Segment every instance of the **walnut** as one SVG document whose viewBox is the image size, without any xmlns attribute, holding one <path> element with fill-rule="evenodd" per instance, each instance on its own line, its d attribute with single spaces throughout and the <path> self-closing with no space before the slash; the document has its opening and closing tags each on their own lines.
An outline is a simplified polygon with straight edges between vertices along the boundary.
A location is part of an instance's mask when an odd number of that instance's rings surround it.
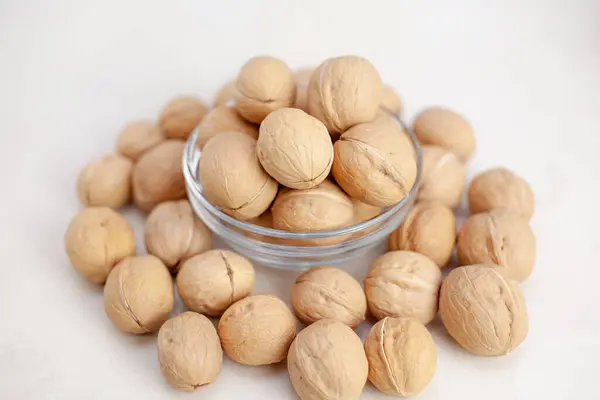
<svg viewBox="0 0 600 400">
<path fill-rule="evenodd" d="M 220 133 L 227 132 L 239 132 L 247 134 L 254 139 L 258 139 L 258 126 L 248 122 L 241 117 L 234 108 L 226 105 L 222 105 L 210 110 L 198 126 L 197 146 L 202 149 L 208 140 Z"/>
<path fill-rule="evenodd" d="M 116 147 L 117 152 L 122 155 L 129 158 L 133 161 L 137 161 L 141 156 L 144 153 L 162 142 L 165 138 L 159 127 L 150 121 L 144 120 L 136 120 L 126 124 L 117 138 Z"/>
<path fill-rule="evenodd" d="M 205 103 L 196 97 L 188 95 L 183 95 L 175 98 L 168 102 L 164 107 L 161 113 L 158 124 L 161 131 L 169 138 L 180 139 L 186 140 L 201 121 L 207 112 L 207 107 Z"/>
<path fill-rule="evenodd" d="M 87 164 L 80 174 L 78 180 L 78 193 L 81 203 L 87 206 L 105 206 L 113 208 L 120 208 L 129 202 L 131 198 L 132 176 L 133 164 L 131 160 L 123 156 L 110 154 L 103 156 Z"/>
<path fill-rule="evenodd" d="M 423 167 L 420 187 L 417 196 L 417 201 L 437 201 L 451 208 L 456 208 L 460 203 L 465 183 L 466 167 L 455 154 L 441 147 L 436 146 L 425 145 L 421 147 Z"/>
</svg>

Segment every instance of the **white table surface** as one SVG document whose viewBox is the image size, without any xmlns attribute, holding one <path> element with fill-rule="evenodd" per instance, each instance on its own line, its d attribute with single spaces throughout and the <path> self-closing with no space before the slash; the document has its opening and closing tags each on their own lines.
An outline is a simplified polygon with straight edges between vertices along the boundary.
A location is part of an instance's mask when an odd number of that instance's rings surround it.
<svg viewBox="0 0 600 400">
<path fill-rule="evenodd" d="M 526 178 L 535 189 L 537 210 L 532 222 L 539 243 L 536 270 L 523 287 L 530 315 L 530 334 L 519 350 L 504 358 L 476 358 L 457 347 L 438 323 L 431 326 L 440 353 L 436 377 L 419 399 L 599 399 L 595 369 L 600 352 L 600 320 L 598 315 L 600 266 L 599 204 L 600 134 L 600 1 L 478 2 L 324 1 L 52 1 L 2 0 L 0 6 L 0 240 L 2 255 L 0 286 L 0 398 L 9 400 L 228 399 L 295 399 L 285 367 L 243 367 L 226 360 L 217 382 L 190 396 L 173 391 L 159 373 L 154 336 L 136 337 L 119 333 L 104 316 L 101 288 L 87 283 L 71 269 L 63 248 L 63 235 L 70 218 L 80 209 L 75 192 L 76 175 L 87 161 L 111 150 L 118 130 L 129 119 L 154 116 L 170 96 L 188 91 L 208 99 L 251 56 L 265 52 L 283 58 L 293 67 L 312 65 L 331 55 L 351 53 L 367 56 L 379 69 L 385 81 L 396 87 L 405 99 L 407 120 L 425 105 L 442 104 L 456 108 L 470 119 L 478 135 L 478 152 L 469 164 L 469 176 L 491 166 L 506 165 Z M 257 290 L 273 292 L 288 300 L 288 287 L 297 274 L 258 268 Z M 348 268 L 362 279 L 370 260 L 359 260 Z M 368 384 L 361 399 L 386 399 Z M 142 215 L 130 210 L 126 214 L 141 234 Z M 358 329 L 364 339 L 369 326 Z"/>
</svg>

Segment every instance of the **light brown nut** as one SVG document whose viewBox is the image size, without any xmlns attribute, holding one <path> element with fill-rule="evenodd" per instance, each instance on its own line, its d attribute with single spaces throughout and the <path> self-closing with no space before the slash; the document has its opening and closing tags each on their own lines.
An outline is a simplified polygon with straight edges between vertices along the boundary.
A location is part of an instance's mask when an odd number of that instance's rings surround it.
<svg viewBox="0 0 600 400">
<path fill-rule="evenodd" d="M 171 139 L 164 141 L 152 149 L 142 155 L 142 156 L 135 165 L 133 171 L 133 196 L 135 205 L 143 211 L 149 212 L 158 204 L 165 201 L 184 199 L 186 195 L 185 183 L 182 168 L 182 159 L 185 143 L 180 140 Z"/>
<path fill-rule="evenodd" d="M 223 354 L 216 330 L 211 321 L 203 315 L 188 311 L 180 314 L 166 321 L 159 331 L 158 336 L 158 356 L 162 374 L 170 385 L 179 391 L 191 392 L 214 382 L 221 370 Z"/>
<path fill-rule="evenodd" d="M 144 120 L 136 120 L 127 124 L 122 130 L 117 138 L 116 147 L 116 151 L 120 154 L 134 161 L 138 160 L 142 154 L 162 142 L 165 138 L 159 127 L 150 121 Z"/>
<path fill-rule="evenodd" d="M 297 88 L 296 93 L 296 99 L 294 105 L 294 107 L 302 110 L 308 113 L 308 103 L 307 94 L 309 82 L 311 76 L 314 71 L 314 68 L 299 68 L 294 73 L 294 79 L 295 79 Z"/>
<path fill-rule="evenodd" d="M 532 217 L 534 210 L 534 194 L 528 183 L 522 178 L 505 168 L 494 168 L 477 175 L 472 181 L 468 190 L 468 198 L 471 213 L 478 213 L 491 210 L 495 208 L 505 208 L 519 215 L 528 220 Z"/>
<path fill-rule="evenodd" d="M 436 263 L 441 268 L 446 266 L 451 257 L 457 235 L 455 218 L 453 212 L 449 208 L 442 204 L 435 202 L 423 202 L 415 205 L 404 221 L 391 235 L 389 239 L 389 250 L 406 250 L 418 252 L 426 256 Z"/>
<path fill-rule="evenodd" d="M 352 197 L 364 203 L 382 207 L 394 205 L 403 199 L 409 192 L 415 183 L 417 172 L 417 166 L 411 141 L 400 125 L 387 118 L 380 118 L 374 121 L 357 125 L 345 132 L 334 145 L 334 160 L 332 168 L 333 174 L 339 185 Z"/>
<path fill-rule="evenodd" d="M 309 189 L 316 186 L 327 178 L 333 161 L 333 146 L 326 128 L 320 121 L 301 110 L 292 108 L 283 108 L 269 114 L 260 125 L 260 131 L 257 143 L 257 155 L 265 171 L 281 184 L 294 189 Z"/>
<path fill-rule="evenodd" d="M 505 270 L 491 265 L 470 265 L 454 269 L 446 278 L 442 285 L 440 295 L 440 314 L 444 325 L 452 337 L 464 348 L 474 354 L 484 356 L 496 356 L 508 354 L 523 342 L 528 332 L 528 320 L 525 301 L 517 282 L 508 278 L 505 274 Z"/>
<path fill-rule="evenodd" d="M 425 326 L 417 320 L 412 318 L 392 318 L 386 317 L 373 326 L 365 341 L 365 349 L 369 365 L 369 379 L 377 389 L 389 395 L 408 397 L 417 395 L 429 384 L 435 373 L 437 361 L 437 351 L 435 343 L 431 335 Z"/>
<path fill-rule="evenodd" d="M 365 319 L 366 307 L 365 295 L 361 286 L 352 276 L 338 268 L 328 267 L 314 267 L 299 276 L 292 286 L 291 291 L 292 308 L 299 319 L 307 325 L 322 319 L 333 319 L 353 327 L 357 326 Z"/>
<path fill-rule="evenodd" d="M 273 228 L 273 219 L 271 211 L 267 209 L 267 211 L 260 215 L 261 216 L 245 221 L 252 224 L 267 228 Z M 259 241 L 273 243 L 279 243 L 279 239 L 277 238 L 248 231 L 239 229 L 242 233 L 251 238 Z"/>
<path fill-rule="evenodd" d="M 323 319 L 303 329 L 298 335 L 290 347 L 287 363 L 289 376 L 295 390 L 301 400 L 312 400 L 335 399 L 354 400 L 358 399 L 366 382 L 368 373 L 368 363 L 361 340 L 351 328 L 335 320 Z"/>
<path fill-rule="evenodd" d="M 120 208 L 129 202 L 131 198 L 132 175 L 133 165 L 131 160 L 123 156 L 110 154 L 112 155 L 105 155 L 87 164 L 82 171 L 79 176 L 77 184 L 78 194 L 81 203 L 87 206 L 104 206 L 114 208 Z"/>
<path fill-rule="evenodd" d="M 195 96 L 183 95 L 175 98 L 170 101 L 164 106 L 159 119 L 158 125 L 161 131 L 169 138 L 186 140 L 190 135 L 192 131 L 196 128 L 208 111 L 206 104 Z"/>
<path fill-rule="evenodd" d="M 170 273 L 163 263 L 157 257 L 150 255 L 130 257 L 123 260 L 113 268 L 109 275 L 104 288 L 104 305 L 106 314 L 115 326 L 124 332 L 136 334 L 144 334 L 158 331 L 169 315 L 173 308 L 174 298 L 173 282 Z"/>
<path fill-rule="evenodd" d="M 193 257 L 184 262 L 176 278 L 177 289 L 182 300 L 188 310 L 215 317 L 222 315 L 225 310 L 234 303 L 250 295 L 254 288 L 255 279 L 254 268 L 248 259 L 231 251 L 215 249 Z"/>
<path fill-rule="evenodd" d="M 380 207 L 367 204 L 354 199 L 352 201 L 354 208 L 354 224 L 357 224 L 368 221 L 378 216 L 382 212 L 382 208 Z"/>
<path fill-rule="evenodd" d="M 187 200 L 163 202 L 154 208 L 146 220 L 144 230 L 146 247 L 149 253 L 161 259 L 172 272 L 176 272 L 178 268 L 183 262 L 191 257 L 209 250 L 212 245 L 212 233 L 195 214 Z"/>
<path fill-rule="evenodd" d="M 417 196 L 417 201 L 437 201 L 442 203 L 451 208 L 456 208 L 460 203 L 465 183 L 466 167 L 455 154 L 441 147 L 436 146 L 425 145 L 421 147 L 422 153 L 423 168 L 419 190 Z"/>
<path fill-rule="evenodd" d="M 135 241 L 133 229 L 121 215 L 107 207 L 90 207 L 80 212 L 71 220 L 65 235 L 65 246 L 67 254 L 74 268 L 87 279 L 91 282 L 101 284 L 105 282 L 111 269 L 124 258 L 135 254 Z"/>
<path fill-rule="evenodd" d="M 276 363 L 285 359 L 289 348 L 296 334 L 296 322 L 291 312 L 285 303 L 275 296 L 266 294 L 257 294 L 245 298 L 235 303 L 225 311 L 218 324 L 218 332 L 224 352 L 235 362 L 248 365 L 266 365 Z"/>
<path fill-rule="evenodd" d="M 383 87 L 381 101 L 381 107 L 383 107 L 395 114 L 400 114 L 402 110 L 402 103 L 400 98 L 398 94 L 393 87 L 388 85 L 384 85 Z"/>
<path fill-rule="evenodd" d="M 246 134 L 256 140 L 258 137 L 258 126 L 248 122 L 241 117 L 233 107 L 222 105 L 210 110 L 198 126 L 197 146 L 202 149 L 208 140 L 220 133 L 227 132 L 241 132 Z"/>
<path fill-rule="evenodd" d="M 258 124 L 270 113 L 281 108 L 292 107 L 295 101 L 296 91 L 296 86 L 292 72 L 284 62 L 273 57 L 259 56 L 251 59 L 242 67 L 236 80 L 235 106 L 238 112 L 249 121 Z"/>
<path fill-rule="evenodd" d="M 223 105 L 224 105 L 230 101 L 233 101 L 235 97 L 235 90 L 236 84 L 235 79 L 232 79 L 229 81 L 216 92 L 213 102 L 213 107 L 217 107 Z"/>
<path fill-rule="evenodd" d="M 370 268 L 364 281 L 365 292 L 369 310 L 373 316 L 379 320 L 385 317 L 407 317 L 416 318 L 424 324 L 428 323 L 437 315 L 438 303 L 438 294 L 442 279 L 441 271 L 437 265 L 424 255 L 410 251 L 391 251 L 377 258 Z"/>
<path fill-rule="evenodd" d="M 494 264 L 506 267 L 508 276 L 512 279 L 522 282 L 530 276 L 534 267 L 536 254 L 536 242 L 534 234 L 526 220 L 511 212 L 503 209 L 496 209 L 492 211 L 473 215 L 466 220 L 461 229 L 458 239 L 458 255 L 462 265 L 475 264 Z"/>
<path fill-rule="evenodd" d="M 256 154 L 256 141 L 247 135 L 239 132 L 228 132 L 219 134 L 210 140 L 204 148 L 199 164 L 199 180 L 203 187 L 206 198 L 229 215 L 241 220 L 247 220 L 257 217 L 267 210 L 277 194 L 278 186 L 277 182 L 266 173 L 262 167 Z"/>
<path fill-rule="evenodd" d="M 430 107 L 418 114 L 414 121 L 413 126 L 414 131 L 421 144 L 426 145 L 437 145 L 455 153 L 458 157 L 464 160 L 468 159 L 474 151 L 476 146 L 475 136 L 472 128 L 468 122 L 460 115 L 454 111 L 446 108 L 438 107 Z"/>
<path fill-rule="evenodd" d="M 343 56 L 325 60 L 315 71 L 310 78 L 308 93 L 308 107 L 310 114 L 322 121 L 331 133 L 343 132 L 355 125 L 374 120 L 378 112 L 382 97 L 383 85 L 379 73 L 371 63 L 363 58 L 355 56 Z"/>
</svg>

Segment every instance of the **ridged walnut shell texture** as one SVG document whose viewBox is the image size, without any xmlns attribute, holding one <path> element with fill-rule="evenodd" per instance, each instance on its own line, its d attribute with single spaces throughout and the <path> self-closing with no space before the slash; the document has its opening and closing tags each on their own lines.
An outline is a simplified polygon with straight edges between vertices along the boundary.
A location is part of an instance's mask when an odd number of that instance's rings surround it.
<svg viewBox="0 0 600 400">
<path fill-rule="evenodd" d="M 505 168 L 495 168 L 484 172 L 476 176 L 472 181 L 468 190 L 468 198 L 471 213 L 478 213 L 491 210 L 497 208 L 504 208 L 510 210 L 528 220 L 532 217 L 534 210 L 534 195 L 532 190 L 526 181 L 509 170 Z"/>
<path fill-rule="evenodd" d="M 204 149 L 199 164 L 199 180 L 203 187 L 204 194 L 208 200 L 230 215 L 241 220 L 247 220 L 257 217 L 267 210 L 277 193 L 278 183 L 266 173 L 259 162 L 256 152 L 256 141 L 247 135 L 239 132 L 228 132 L 220 134 L 209 140 Z"/>
<path fill-rule="evenodd" d="M 377 258 L 370 268 L 364 281 L 365 292 L 369 310 L 373 316 L 379 320 L 385 317 L 408 317 L 415 318 L 424 324 L 429 323 L 437 315 L 439 290 L 442 280 L 441 271 L 435 263 L 425 256 L 411 251 L 391 251 Z"/>
<path fill-rule="evenodd" d="M 160 329 L 158 335 L 158 356 L 162 374 L 171 386 L 181 391 L 190 392 L 194 391 L 213 382 L 217 377 L 222 367 L 223 354 L 218 336 L 215 328 L 211 321 L 203 315 L 188 311 L 180 314 L 167 321 Z"/>
<path fill-rule="evenodd" d="M 123 156 L 127 157 L 133 161 L 137 161 L 141 156 L 144 153 L 162 142 L 165 138 L 159 127 L 150 121 L 144 120 L 135 120 L 125 125 L 118 137 L 116 143 L 116 151 Z"/>
<path fill-rule="evenodd" d="M 109 275 L 104 290 L 104 304 L 106 313 L 115 326 L 124 332 L 136 334 L 144 334 L 158 331 L 169 315 L 173 308 L 174 298 L 173 282 L 170 273 L 164 264 L 155 256 L 148 255 L 146 256 L 128 257 L 115 266 Z"/>
<path fill-rule="evenodd" d="M 198 147 L 202 149 L 208 140 L 220 133 L 227 132 L 239 132 L 247 134 L 254 139 L 258 139 L 258 126 L 248 122 L 241 117 L 234 108 L 226 105 L 221 105 L 211 110 L 203 119 L 198 126 L 198 134 L 196 143 Z"/>
<path fill-rule="evenodd" d="M 182 157 L 185 145 L 182 140 L 169 139 L 165 141 L 143 154 L 134 167 L 133 172 L 133 195 L 135 205 L 143 211 L 149 212 L 158 204 L 165 201 L 182 199 L 186 196 L 184 176 L 182 170 Z"/>
<path fill-rule="evenodd" d="M 129 202 L 131 198 L 132 186 L 132 178 L 133 162 L 129 159 L 123 156 L 111 154 L 105 155 L 87 164 L 82 171 L 79 176 L 77 184 L 78 193 L 81 203 L 87 206 L 105 206 L 113 208 L 120 208 Z"/>
<path fill-rule="evenodd" d="M 281 184 L 294 189 L 309 189 L 316 186 L 327 178 L 333 161 L 333 146 L 327 130 L 320 121 L 301 110 L 292 108 L 283 108 L 269 114 L 260 125 L 260 131 L 257 143 L 257 155 L 265 171 Z"/>
<path fill-rule="evenodd" d="M 363 58 L 355 56 L 344 56 L 329 59 L 323 62 L 312 75 L 309 83 L 308 96 L 308 105 L 309 113 L 323 122 L 330 133 L 343 132 L 357 124 L 374 120 L 378 112 L 382 97 L 383 86 L 380 75 L 376 69 L 370 62 Z"/>
<path fill-rule="evenodd" d="M 161 259 L 171 271 L 175 272 L 181 263 L 193 256 L 204 252 L 210 249 L 212 245 L 212 233 L 195 214 L 187 200 L 163 202 L 153 209 L 146 220 L 144 230 L 146 247 L 149 253 Z"/>
<path fill-rule="evenodd" d="M 236 80 L 235 106 L 238 112 L 248 121 L 259 124 L 270 113 L 281 108 L 292 107 L 295 101 L 296 91 L 296 84 L 292 72 L 284 62 L 273 57 L 259 56 L 251 59 L 242 67 Z"/>
<path fill-rule="evenodd" d="M 345 132 L 334 145 L 334 160 L 332 170 L 336 181 L 350 196 L 362 202 L 376 206 L 384 207 L 394 205 L 400 201 L 409 193 L 415 182 L 417 173 L 417 165 L 413 146 L 408 136 L 398 123 L 389 118 L 379 118 L 372 122 L 357 125 Z"/>
<path fill-rule="evenodd" d="M 406 397 L 418 395 L 429 383 L 435 374 L 437 362 L 437 351 L 435 343 L 431 335 L 424 325 L 414 318 L 390 318 L 386 317 L 374 325 L 368 335 L 365 342 L 365 349 L 369 365 L 369 379 L 377 389 L 389 395 Z"/>
<path fill-rule="evenodd" d="M 442 204 L 435 202 L 424 202 L 417 203 L 407 216 L 402 224 L 390 235 L 389 242 L 389 250 L 408 250 L 417 252 L 426 256 L 436 263 L 440 268 L 446 266 L 451 257 L 456 240 L 457 233 L 455 217 L 451 209 Z"/>
<path fill-rule="evenodd" d="M 309 324 L 322 319 L 333 319 L 355 328 L 365 319 L 366 307 L 365 295 L 361 286 L 351 275 L 337 268 L 329 267 L 314 267 L 299 276 L 292 286 L 291 291 L 292 307 L 296 315 L 302 322 Z"/>
<path fill-rule="evenodd" d="M 383 88 L 381 100 L 381 107 L 383 107 L 392 113 L 397 115 L 401 113 L 402 109 L 402 103 L 400 98 L 398 94 L 394 88 L 388 85 L 384 85 Z"/>
<path fill-rule="evenodd" d="M 536 254 L 536 240 L 534 234 L 526 220 L 508 210 L 496 209 L 492 211 L 473 215 L 466 220 L 461 229 L 458 239 L 458 255 L 462 265 L 475 264 L 494 264 L 504 266 L 509 277 L 518 281 L 523 281 L 529 277 L 534 267 Z"/>
<path fill-rule="evenodd" d="M 418 114 L 413 123 L 413 129 L 421 144 L 426 145 L 437 145 L 455 153 L 460 159 L 465 160 L 469 158 L 475 150 L 476 144 L 475 136 L 472 128 L 468 122 L 460 115 L 454 111 L 446 108 L 438 107 L 430 107 Z"/>
<path fill-rule="evenodd" d="M 295 339 L 290 348 L 287 362 L 290 379 L 295 390 L 301 400 L 354 400 L 358 399 L 366 382 L 368 373 L 368 363 L 361 340 L 353 330 L 346 325 L 334 320 L 325 319 L 316 322 L 302 330 Z"/>
<path fill-rule="evenodd" d="M 164 106 L 160 116 L 158 124 L 161 131 L 169 138 L 186 140 L 190 135 L 192 131 L 196 128 L 208 111 L 206 104 L 201 100 L 196 97 L 187 95 L 175 97 Z"/>
<path fill-rule="evenodd" d="M 224 351 L 233 361 L 247 365 L 266 365 L 276 363 L 285 359 L 289 348 L 296 334 L 296 320 L 287 306 L 282 300 L 272 295 L 264 294 L 257 294 L 245 298 L 235 303 L 225 311 L 218 324 L 218 331 Z"/>
<path fill-rule="evenodd" d="M 65 235 L 65 246 L 67 254 L 74 268 L 90 282 L 101 284 L 105 282 L 112 268 L 124 258 L 135 254 L 135 241 L 133 229 L 121 215 L 107 207 L 89 207 L 79 212 L 70 222 Z"/>
<path fill-rule="evenodd" d="M 496 356 L 508 354 L 523 342 L 528 332 L 528 320 L 525 302 L 517 282 L 509 279 L 504 273 L 503 269 L 490 265 L 471 265 L 457 268 L 447 276 L 442 286 L 440 294 L 440 312 L 443 323 L 451 336 L 464 348 L 474 354 L 484 356 Z"/>
<path fill-rule="evenodd" d="M 417 201 L 437 201 L 451 208 L 456 208 L 460 203 L 465 183 L 466 167 L 458 157 L 453 153 L 441 147 L 435 146 L 425 145 L 421 147 L 423 166 L 421 181 L 417 197 Z"/>
<path fill-rule="evenodd" d="M 193 257 L 186 261 L 182 266 L 176 278 L 177 289 L 182 300 L 188 310 L 215 317 L 222 315 L 225 310 L 234 303 L 250 295 L 254 288 L 255 278 L 254 268 L 248 259 L 231 251 L 215 249 Z"/>
</svg>

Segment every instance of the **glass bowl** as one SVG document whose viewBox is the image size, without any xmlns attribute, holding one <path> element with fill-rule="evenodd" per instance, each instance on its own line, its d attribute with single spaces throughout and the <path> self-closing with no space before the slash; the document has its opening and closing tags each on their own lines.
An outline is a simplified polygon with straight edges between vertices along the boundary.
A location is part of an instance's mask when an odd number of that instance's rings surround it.
<svg viewBox="0 0 600 400">
<path fill-rule="evenodd" d="M 212 232 L 218 236 L 235 251 L 258 263 L 271 267 L 301 270 L 320 265 L 336 265 L 363 255 L 383 240 L 402 223 L 414 204 L 417 190 L 421 178 L 422 168 L 421 151 L 414 133 L 395 115 L 389 114 L 403 126 L 405 132 L 409 136 L 416 154 L 417 164 L 417 174 L 415 183 L 406 197 L 395 205 L 385 208 L 381 214 L 367 221 L 342 228 L 316 232 L 288 232 L 238 220 L 228 215 L 209 202 L 203 194 L 202 187 L 198 180 L 198 167 L 202 151 L 196 146 L 197 131 L 193 132 L 186 144 L 183 156 L 183 172 L 189 200 L 194 211 Z M 307 245 L 307 243 L 316 241 L 334 244 Z"/>
</svg>

